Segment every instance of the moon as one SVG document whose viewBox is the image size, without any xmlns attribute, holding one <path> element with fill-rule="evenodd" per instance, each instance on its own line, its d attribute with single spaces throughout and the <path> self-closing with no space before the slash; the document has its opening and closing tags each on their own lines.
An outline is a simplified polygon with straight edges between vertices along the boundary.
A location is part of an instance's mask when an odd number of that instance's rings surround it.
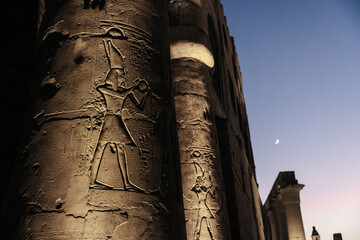
<svg viewBox="0 0 360 240">
<path fill-rule="evenodd" d="M 280 140 L 279 142 L 279 139 L 276 139 L 275 144 L 279 144 Z"/>
</svg>

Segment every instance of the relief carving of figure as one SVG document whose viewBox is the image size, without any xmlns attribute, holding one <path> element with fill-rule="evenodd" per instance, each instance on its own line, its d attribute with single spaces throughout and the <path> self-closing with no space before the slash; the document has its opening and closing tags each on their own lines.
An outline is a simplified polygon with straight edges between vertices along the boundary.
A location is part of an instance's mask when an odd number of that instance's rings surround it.
<svg viewBox="0 0 360 240">
<path fill-rule="evenodd" d="M 203 238 L 205 234 L 206 237 L 215 240 L 212 230 L 211 225 L 210 219 L 214 219 L 215 217 L 207 202 L 208 197 L 215 198 L 215 193 L 213 189 L 213 183 L 211 179 L 211 175 L 210 171 L 204 170 L 201 164 L 197 159 L 202 156 L 201 151 L 194 151 L 192 154 L 193 157 L 196 157 L 193 163 L 195 168 L 196 177 L 195 182 L 191 190 L 196 193 L 198 199 L 197 214 L 197 218 L 194 235 L 194 240 L 198 240 Z M 206 226 L 207 231 L 205 233 L 203 227 Z"/>
<path fill-rule="evenodd" d="M 105 51 L 110 63 L 110 69 L 106 76 L 105 82 L 97 87 L 97 90 L 102 93 L 106 103 L 106 110 L 100 135 L 98 144 L 95 155 L 99 156 L 99 160 L 94 162 L 93 171 L 92 187 L 103 189 L 130 190 L 144 192 L 142 188 L 131 182 L 129 175 L 125 146 L 128 145 L 135 147 L 137 145 L 124 120 L 123 114 L 124 112 L 124 103 L 128 98 L 137 108 L 142 109 L 149 90 L 148 82 L 144 79 L 138 79 L 131 81 L 127 79 L 124 67 L 124 57 L 118 48 L 113 44 L 112 40 L 104 40 Z"/>
<path fill-rule="evenodd" d="M 159 76 L 148 69 L 154 53 L 152 36 L 139 28 L 125 23 L 106 20 L 102 20 L 100 25 L 105 31 L 99 33 L 81 32 L 68 36 L 72 39 L 83 38 L 101 38 L 109 64 L 109 68 L 101 84 L 95 87 L 102 96 L 105 103 L 105 111 L 103 115 L 98 141 L 96 142 L 95 151 L 90 155 L 91 167 L 91 183 L 90 188 L 97 189 L 132 191 L 150 193 L 158 191 L 160 184 L 163 179 L 165 167 L 163 165 L 164 156 L 163 145 L 164 137 L 162 133 L 161 123 L 161 104 L 162 98 L 153 92 L 150 86 L 153 80 L 159 82 Z M 51 113 L 39 112 L 34 118 L 40 127 L 45 122 L 60 119 L 72 119 L 88 117 L 92 119 L 102 114 L 93 106 L 91 105 L 83 109 Z M 127 73 L 124 63 L 130 63 L 131 72 Z M 140 77 L 145 71 L 150 80 Z"/>
</svg>

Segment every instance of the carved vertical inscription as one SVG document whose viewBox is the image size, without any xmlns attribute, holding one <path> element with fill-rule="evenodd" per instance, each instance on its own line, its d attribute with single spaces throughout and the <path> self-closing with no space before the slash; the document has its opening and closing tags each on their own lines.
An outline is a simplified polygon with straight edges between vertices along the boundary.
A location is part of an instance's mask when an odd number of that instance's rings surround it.
<svg viewBox="0 0 360 240">
<path fill-rule="evenodd" d="M 150 48 L 145 42 L 135 41 L 134 40 L 131 44 L 131 54 L 130 59 L 131 63 L 137 66 L 141 66 L 149 70 L 153 69 L 152 68 L 152 58 L 154 50 L 155 49 Z"/>
<path fill-rule="evenodd" d="M 139 171 L 141 180 L 145 180 L 149 178 L 150 169 L 151 153 L 152 146 L 150 138 L 151 133 L 147 129 L 141 128 L 139 128 L 139 140 L 140 164 Z"/>
<path fill-rule="evenodd" d="M 195 172 L 195 179 L 194 184 L 191 190 L 193 192 L 196 194 L 198 200 L 197 205 L 197 209 L 196 224 L 194 234 L 194 240 L 204 239 L 205 235 L 207 239 L 215 239 L 212 229 L 211 223 L 211 219 L 215 219 L 215 216 L 210 206 L 209 202 L 210 198 L 215 199 L 215 190 L 212 179 L 212 173 L 211 168 L 213 160 L 215 157 L 214 151 L 210 148 L 198 147 L 192 147 L 189 149 L 191 162 L 193 163 Z"/>
</svg>

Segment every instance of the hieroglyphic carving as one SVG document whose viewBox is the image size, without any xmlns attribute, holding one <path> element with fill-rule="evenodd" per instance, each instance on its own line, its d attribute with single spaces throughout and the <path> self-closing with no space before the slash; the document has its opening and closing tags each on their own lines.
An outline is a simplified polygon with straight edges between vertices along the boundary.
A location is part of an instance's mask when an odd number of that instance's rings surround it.
<svg viewBox="0 0 360 240">
<path fill-rule="evenodd" d="M 130 62 L 135 65 L 151 71 L 154 66 L 153 57 L 156 50 L 156 46 L 153 38 L 150 34 L 143 30 L 131 25 L 120 22 L 115 21 L 101 20 L 101 27 L 118 27 L 123 28 L 128 37 L 129 41 L 131 41 L 130 50 Z"/>
<path fill-rule="evenodd" d="M 141 110 L 144 107 L 145 99 L 148 96 L 149 90 L 148 82 L 144 79 L 135 79 L 135 81 L 130 81 L 126 76 L 124 69 L 124 62 L 125 58 L 121 52 L 114 44 L 111 39 L 104 41 L 105 51 L 109 61 L 110 69 L 106 76 L 105 83 L 98 86 L 98 91 L 102 93 L 106 103 L 106 109 L 103 126 L 100 135 L 98 147 L 96 151 L 102 152 L 99 161 L 93 165 L 97 171 L 93 173 L 92 187 L 119 190 L 132 190 L 145 192 L 145 189 L 131 182 L 129 174 L 125 145 L 130 145 L 137 148 L 136 141 L 129 130 L 123 116 L 124 108 L 124 102 L 128 99 L 134 103 L 135 107 Z M 146 158 L 144 154 L 151 151 L 139 147 L 140 157 L 140 161 L 144 164 Z M 120 177 L 116 172 L 118 169 L 122 178 L 122 184 L 115 180 Z M 113 154 L 105 154 L 108 146 Z M 109 166 L 112 172 L 108 171 Z"/>
<path fill-rule="evenodd" d="M 157 52 L 157 47 L 153 38 L 151 34 L 139 28 L 132 25 L 121 22 L 109 20 L 101 20 L 100 25 L 103 31 L 99 33 L 83 32 L 71 35 L 70 38 L 87 37 L 100 37 L 116 39 L 121 39 L 126 40 L 130 42 L 130 46 L 129 55 L 130 63 L 138 67 L 145 69 L 149 71 L 153 71 L 153 68 L 157 68 L 157 65 L 155 63 L 154 58 Z"/>
<path fill-rule="evenodd" d="M 195 229 L 194 234 L 194 240 L 199 240 L 204 233 L 202 231 L 202 225 L 205 224 L 207 229 L 207 236 L 211 239 L 215 239 L 212 230 L 210 219 L 215 219 L 215 216 L 210 207 L 208 203 L 208 197 L 215 198 L 215 192 L 212 179 L 212 173 L 209 168 L 215 156 L 213 149 L 202 147 L 192 147 L 188 150 L 190 151 L 191 160 L 194 165 L 196 177 L 195 182 L 191 190 L 196 193 L 198 201 L 197 212 L 197 217 Z"/>
<path fill-rule="evenodd" d="M 104 32 L 97 33 L 87 32 L 82 32 L 70 35 L 69 38 L 74 39 L 78 38 L 93 37 L 106 37 L 114 39 L 127 39 L 127 34 L 121 28 L 115 27 L 109 27 L 105 29 L 104 30 L 103 28 Z"/>
<path fill-rule="evenodd" d="M 158 123 L 158 115 L 154 115 L 160 108 L 157 102 L 159 99 L 156 94 L 152 93 L 149 81 L 145 79 L 136 78 L 135 80 L 130 79 L 125 68 L 127 56 L 126 51 L 130 56 L 131 63 L 132 46 L 134 42 L 143 44 L 149 42 L 150 36 L 129 25 L 116 22 L 116 23 L 105 21 L 101 25 L 105 30 L 106 34 L 100 35 L 104 38 L 103 42 L 107 59 L 108 59 L 110 68 L 106 75 L 104 82 L 97 86 L 97 90 L 102 94 L 106 104 L 106 109 L 98 144 L 92 166 L 92 188 L 99 189 L 126 190 L 146 193 L 150 193 L 157 190 L 161 180 L 162 172 L 157 169 L 162 167 L 161 161 L 162 161 L 161 151 L 156 151 L 156 145 L 161 145 L 158 139 L 155 135 L 155 128 Z M 113 34 L 109 34 L 109 29 L 116 29 L 119 37 L 116 43 Z M 140 60 L 141 67 L 145 64 L 145 60 Z M 130 48 L 130 52 L 124 50 Z M 146 114 L 151 112 L 151 116 Z M 121 46 L 121 51 L 118 46 Z"/>
<path fill-rule="evenodd" d="M 155 44 L 154 41 L 154 39 L 151 34 L 137 27 L 127 23 L 117 21 L 109 20 L 100 20 L 100 26 L 105 27 L 115 27 L 123 29 L 126 32 L 134 38 L 140 40 L 142 40 L 149 44 Z"/>
<path fill-rule="evenodd" d="M 129 63 L 150 71 L 153 64 L 152 56 L 156 53 L 154 41 L 150 34 L 134 26 L 119 22 L 103 20 L 99 23 L 103 31 L 98 33 L 82 32 L 70 35 L 69 39 L 85 38 L 100 38 L 104 47 L 104 54 L 110 66 L 101 83 L 97 84 L 96 89 L 101 95 L 105 103 L 105 108 L 100 112 L 95 109 L 95 113 L 91 112 L 93 108 L 89 107 L 84 110 L 65 111 L 60 113 L 41 114 L 36 117 L 40 124 L 51 119 L 86 117 L 102 116 L 99 137 L 96 143 L 95 151 L 91 157 L 91 183 L 90 188 L 109 190 L 135 191 L 145 193 L 151 193 L 158 190 L 163 173 L 163 158 L 161 134 L 159 129 L 161 106 L 158 102 L 162 100 L 151 88 L 152 77 L 159 78 L 153 73 L 147 75 L 146 79 L 141 77 L 142 71 L 128 71 Z M 140 55 L 134 59 L 135 54 Z"/>
<path fill-rule="evenodd" d="M 130 59 L 131 63 L 137 66 L 143 67 L 146 69 L 151 70 L 152 64 L 152 56 L 154 52 L 154 50 L 143 42 L 141 42 L 136 40 L 132 42 L 131 47 L 131 52 Z"/>
<path fill-rule="evenodd" d="M 141 180 L 145 180 L 147 175 L 149 174 L 150 170 L 151 153 L 150 149 L 152 148 L 150 140 L 150 134 L 147 129 L 143 128 L 139 128 L 139 132 L 140 136 L 139 138 L 140 162 L 140 169 L 139 167 L 140 176 Z"/>
<path fill-rule="evenodd" d="M 123 110 L 123 116 L 124 120 L 131 131 L 131 133 L 136 142 L 136 145 L 133 150 L 129 145 L 126 149 L 129 175 L 133 176 L 132 181 L 135 185 L 142 186 L 148 192 L 152 192 L 157 190 L 162 176 L 162 166 L 163 160 L 159 152 L 159 147 L 162 148 L 161 143 L 158 138 L 158 133 L 156 128 L 158 121 L 150 118 L 145 115 L 137 113 L 138 114 L 130 114 L 127 110 Z"/>
</svg>

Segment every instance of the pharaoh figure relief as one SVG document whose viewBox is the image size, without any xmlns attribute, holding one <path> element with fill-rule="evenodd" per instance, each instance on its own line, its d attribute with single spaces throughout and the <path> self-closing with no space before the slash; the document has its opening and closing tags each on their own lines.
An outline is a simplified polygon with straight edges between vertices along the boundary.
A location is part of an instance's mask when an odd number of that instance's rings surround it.
<svg viewBox="0 0 360 240">
<path fill-rule="evenodd" d="M 209 202 L 210 198 L 215 198 L 215 190 L 212 179 L 212 174 L 209 168 L 209 160 L 215 156 L 212 150 L 208 148 L 200 147 L 190 147 L 191 154 L 191 158 L 193 162 L 195 175 L 195 182 L 191 190 L 193 192 L 196 194 L 198 200 L 196 209 L 197 209 L 195 230 L 194 233 L 194 240 L 205 239 L 203 238 L 215 240 L 211 225 L 211 220 L 216 218 L 210 206 Z"/>
<path fill-rule="evenodd" d="M 160 146 L 162 146 L 159 127 L 160 107 L 158 103 L 161 98 L 151 91 L 148 79 L 139 77 L 132 79 L 128 75 L 125 66 L 128 62 L 124 52 L 130 54 L 129 59 L 135 59 L 140 60 L 145 57 L 141 53 L 141 45 L 146 45 L 145 41 L 141 40 L 139 32 L 132 28 L 137 34 L 128 33 L 119 28 L 111 27 L 112 31 L 117 28 L 117 38 L 110 38 L 112 35 L 104 35 L 103 43 L 105 52 L 109 63 L 109 69 L 103 82 L 95 88 L 102 94 L 106 107 L 98 141 L 92 163 L 92 175 L 91 188 L 96 189 L 131 191 L 150 193 L 158 189 L 162 175 L 162 166 L 163 154 Z M 134 50 L 134 41 L 139 47 Z M 131 36 L 137 36 L 137 38 L 131 38 Z M 135 65 L 132 60 L 130 64 Z M 130 30 L 130 26 L 126 25 Z M 120 32 L 122 35 L 118 36 Z"/>
<path fill-rule="evenodd" d="M 104 78 L 95 88 L 101 94 L 105 104 L 105 112 L 102 120 L 99 138 L 96 144 L 94 155 L 90 157 L 91 165 L 91 183 L 90 188 L 95 189 L 110 190 L 133 191 L 145 193 L 151 193 L 157 191 L 164 174 L 164 136 L 161 118 L 162 98 L 155 93 L 152 86 L 161 86 L 161 74 L 155 64 L 159 53 L 150 34 L 134 26 L 121 22 L 101 20 L 100 26 L 104 30 L 99 33 L 83 32 L 71 35 L 71 39 L 83 38 L 88 40 L 95 38 L 101 40 L 103 47 L 103 54 L 107 58 L 109 67 Z M 56 119 L 92 118 L 100 114 L 91 104 L 84 109 L 65 111 L 53 113 L 38 113 L 34 118 L 40 126 L 44 122 Z"/>
</svg>

